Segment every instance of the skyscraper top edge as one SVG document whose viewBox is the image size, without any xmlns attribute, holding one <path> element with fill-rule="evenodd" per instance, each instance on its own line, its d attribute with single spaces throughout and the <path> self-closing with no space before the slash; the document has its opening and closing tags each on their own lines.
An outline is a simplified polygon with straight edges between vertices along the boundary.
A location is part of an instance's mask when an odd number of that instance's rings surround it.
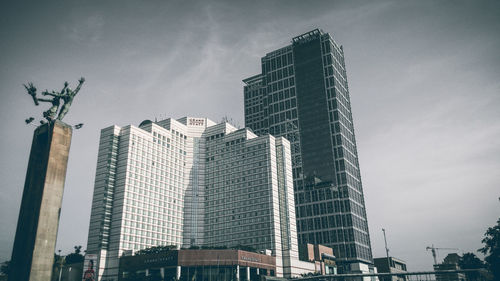
<svg viewBox="0 0 500 281">
<path fill-rule="evenodd" d="M 256 82 L 260 82 L 262 79 L 262 74 L 258 74 L 253 76 L 252 76 L 248 78 L 241 80 L 247 85 L 248 85 L 252 84 Z"/>
<path fill-rule="evenodd" d="M 317 28 L 313 30 L 297 36 L 292 38 L 292 43 L 294 44 L 299 43 L 303 41 L 307 41 L 311 39 L 311 38 L 315 38 L 324 34 L 326 34 L 320 29 Z"/>
<path fill-rule="evenodd" d="M 333 37 L 330 33 L 325 32 L 321 29 L 317 28 L 315 29 L 297 36 L 293 37 L 290 43 L 293 43 L 278 49 L 271 52 L 266 53 L 266 55 L 261 59 L 264 61 L 291 51 L 293 46 L 296 45 L 308 42 L 317 38 L 323 38 L 328 37 L 331 43 L 343 53 L 343 46 L 335 41 Z M 255 77 L 255 75 L 244 80 L 250 79 Z"/>
<path fill-rule="evenodd" d="M 291 51 L 292 47 L 292 45 L 288 45 L 286 46 L 271 52 L 267 53 L 265 57 L 261 58 L 264 60 L 264 59 L 268 59 L 278 55 L 282 55 L 283 54 Z"/>
</svg>

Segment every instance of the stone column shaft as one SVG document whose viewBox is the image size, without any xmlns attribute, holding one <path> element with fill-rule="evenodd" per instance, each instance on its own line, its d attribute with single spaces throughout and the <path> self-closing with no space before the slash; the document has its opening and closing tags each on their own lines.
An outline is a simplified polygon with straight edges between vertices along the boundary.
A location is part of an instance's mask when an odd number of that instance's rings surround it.
<svg viewBox="0 0 500 281">
<path fill-rule="evenodd" d="M 11 272 L 9 276 L 9 281 L 50 281 L 51 277 L 62 199 L 72 132 L 72 127 L 58 120 L 39 127 L 35 130 L 29 160 L 14 244 L 11 262 Z"/>
</svg>

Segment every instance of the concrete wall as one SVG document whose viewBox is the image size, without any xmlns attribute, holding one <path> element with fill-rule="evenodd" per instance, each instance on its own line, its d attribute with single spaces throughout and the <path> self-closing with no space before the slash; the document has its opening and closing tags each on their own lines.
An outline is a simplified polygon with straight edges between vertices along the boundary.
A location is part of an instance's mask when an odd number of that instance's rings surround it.
<svg viewBox="0 0 500 281">
<path fill-rule="evenodd" d="M 11 263 L 12 269 L 8 280 L 15 281 L 50 281 L 51 277 L 60 212 L 72 133 L 71 127 L 63 122 L 56 121 L 42 126 L 35 129 L 31 150 L 22 200 L 18 221 Z"/>
</svg>

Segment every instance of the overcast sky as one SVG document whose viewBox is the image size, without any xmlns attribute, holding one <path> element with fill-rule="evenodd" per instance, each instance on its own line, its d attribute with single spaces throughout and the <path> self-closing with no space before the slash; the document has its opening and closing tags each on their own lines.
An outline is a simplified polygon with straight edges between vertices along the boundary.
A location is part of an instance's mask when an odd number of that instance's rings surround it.
<svg viewBox="0 0 500 281">
<path fill-rule="evenodd" d="M 269 52 L 289 44 L 292 37 L 316 28 L 329 32 L 344 48 L 371 239 L 374 257 L 385 256 L 382 228 L 386 230 L 391 255 L 407 261 L 409 270 L 431 270 L 432 257 L 426 246 L 457 248 L 462 252 L 476 252 L 486 228 L 495 224 L 500 211 L 500 1 L 163 1 L 128 1 L 2 1 L 0 8 L 0 154 L 0 261 L 10 259 L 34 127 L 23 123 L 28 116 L 39 118 L 48 105 L 35 107 L 21 84 L 32 81 L 39 90 L 59 90 L 66 79 L 74 87 L 81 75 L 87 79 L 65 120 L 69 124 L 85 123 L 82 129 L 74 131 L 68 167 L 57 247 L 64 253 L 70 253 L 75 245 L 86 246 L 100 129 L 112 125 L 138 124 L 145 119 L 190 116 L 208 117 L 218 122 L 225 116 L 230 116 L 240 125 L 244 125 L 242 79 L 260 73 L 260 58 Z M 443 259 L 447 252 L 439 252 L 439 258 Z"/>
</svg>

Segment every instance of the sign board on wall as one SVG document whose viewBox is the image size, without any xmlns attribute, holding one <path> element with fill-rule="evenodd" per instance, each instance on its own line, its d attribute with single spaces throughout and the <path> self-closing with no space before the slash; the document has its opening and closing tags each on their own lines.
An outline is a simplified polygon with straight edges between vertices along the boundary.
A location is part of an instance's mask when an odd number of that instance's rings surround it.
<svg viewBox="0 0 500 281">
<path fill-rule="evenodd" d="M 82 280 L 87 281 L 96 281 L 97 279 L 96 272 L 97 258 L 97 254 L 86 254 L 85 256 L 83 268 L 83 273 Z"/>
<path fill-rule="evenodd" d="M 193 126 L 204 126 L 205 124 L 205 119 L 201 118 L 189 118 L 188 121 L 188 125 Z"/>
</svg>

